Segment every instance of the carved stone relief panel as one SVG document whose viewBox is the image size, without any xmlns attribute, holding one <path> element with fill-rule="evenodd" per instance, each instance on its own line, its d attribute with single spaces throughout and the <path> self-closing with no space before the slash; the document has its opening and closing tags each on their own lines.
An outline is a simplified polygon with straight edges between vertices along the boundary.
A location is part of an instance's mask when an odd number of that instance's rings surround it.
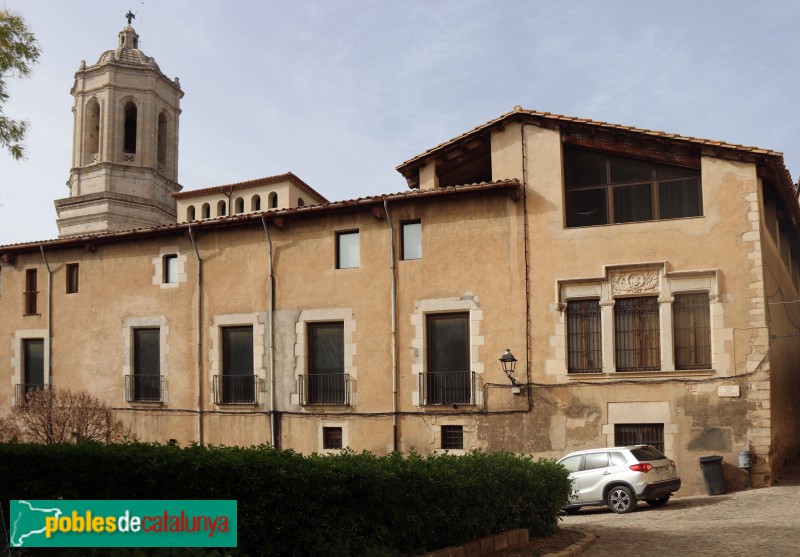
<svg viewBox="0 0 800 557">
<path fill-rule="evenodd" d="M 612 295 L 647 294 L 653 293 L 656 294 L 660 292 L 659 270 L 652 269 L 650 270 L 618 271 L 612 272 L 610 276 L 612 289 Z"/>
</svg>

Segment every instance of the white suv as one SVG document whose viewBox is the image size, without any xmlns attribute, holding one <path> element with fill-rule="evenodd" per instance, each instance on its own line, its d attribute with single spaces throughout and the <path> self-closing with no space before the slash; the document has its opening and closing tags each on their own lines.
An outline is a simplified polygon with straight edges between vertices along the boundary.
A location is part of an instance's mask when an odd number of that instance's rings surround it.
<svg viewBox="0 0 800 557">
<path fill-rule="evenodd" d="M 615 513 L 625 513 L 635 511 L 638 500 L 644 500 L 650 505 L 658 507 L 667 503 L 672 493 L 680 488 L 681 482 L 674 462 L 652 446 L 646 445 L 607 448 L 584 450 L 571 453 L 556 461 L 570 472 L 569 478 L 572 483 L 572 491 L 569 503 L 564 507 L 567 512 L 572 513 L 584 506 L 606 505 Z"/>
</svg>

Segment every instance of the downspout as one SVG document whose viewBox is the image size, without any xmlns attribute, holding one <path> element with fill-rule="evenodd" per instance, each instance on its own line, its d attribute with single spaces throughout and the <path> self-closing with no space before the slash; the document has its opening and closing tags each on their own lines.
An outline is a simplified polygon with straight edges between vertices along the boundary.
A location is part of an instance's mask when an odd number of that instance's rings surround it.
<svg viewBox="0 0 800 557">
<path fill-rule="evenodd" d="M 47 358 L 44 359 L 44 365 L 46 366 L 45 375 L 48 379 L 48 385 L 52 385 L 52 371 L 50 363 L 51 361 L 52 334 L 52 272 L 50 267 L 42 245 L 40 245 L 40 249 L 41 255 L 48 273 L 47 324 L 48 345 Z"/>
<path fill-rule="evenodd" d="M 531 357 L 530 327 L 531 321 L 530 294 L 529 242 L 529 232 L 527 204 L 527 163 L 526 146 L 524 128 L 529 123 L 523 122 L 520 129 L 521 135 L 522 163 L 522 189 L 523 211 L 524 247 L 525 283 L 526 329 L 525 339 L 526 345 L 526 374 L 528 407 L 528 411 L 532 411 L 533 401 L 532 392 L 531 371 L 530 367 Z"/>
<path fill-rule="evenodd" d="M 262 215 L 262 223 L 268 244 L 268 286 L 267 290 L 268 298 L 269 343 L 269 364 L 268 373 L 269 391 L 270 437 L 270 442 L 272 447 L 276 447 L 276 423 L 275 408 L 276 404 L 275 389 L 276 384 L 274 370 L 274 285 L 273 262 L 273 247 L 267 225 L 264 215 Z"/>
<path fill-rule="evenodd" d="M 392 370 L 392 417 L 393 439 L 393 452 L 398 450 L 397 404 L 397 341 L 396 318 L 397 309 L 396 306 L 396 292 L 397 282 L 396 278 L 394 228 L 388 212 L 388 204 L 386 199 L 384 199 L 384 209 L 390 229 L 391 278 L 391 348 Z"/>
<path fill-rule="evenodd" d="M 197 294 L 196 317 L 196 364 L 198 375 L 198 434 L 200 447 L 205 447 L 204 422 L 204 408 L 205 376 L 203 370 L 202 300 L 203 296 L 203 261 L 201 257 L 192 231 L 191 221 L 188 226 L 189 235 L 197 260 Z"/>
</svg>

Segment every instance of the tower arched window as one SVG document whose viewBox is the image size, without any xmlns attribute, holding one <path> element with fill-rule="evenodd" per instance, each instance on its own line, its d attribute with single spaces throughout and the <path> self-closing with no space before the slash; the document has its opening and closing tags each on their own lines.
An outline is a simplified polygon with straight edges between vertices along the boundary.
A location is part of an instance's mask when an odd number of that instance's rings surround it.
<svg viewBox="0 0 800 557">
<path fill-rule="evenodd" d="M 274 209 L 278 207 L 278 198 L 277 193 L 273 192 L 269 194 L 269 207 L 270 209 Z"/>
<path fill-rule="evenodd" d="M 216 216 L 226 216 L 226 205 L 225 201 L 220 200 L 217 204 L 217 211 Z"/>
<path fill-rule="evenodd" d="M 244 199 L 240 197 L 236 198 L 234 203 L 235 205 L 235 213 L 238 214 L 244 213 Z"/>
<path fill-rule="evenodd" d="M 138 110 L 136 104 L 132 101 L 128 101 L 124 106 L 124 126 L 123 149 L 124 153 L 128 153 L 132 154 L 137 152 L 137 124 Z"/>
<path fill-rule="evenodd" d="M 211 217 L 210 203 L 205 203 L 202 205 L 201 212 L 201 218 L 203 219 L 207 219 Z"/>
<path fill-rule="evenodd" d="M 253 195 L 251 199 L 250 208 L 251 211 L 260 211 L 261 209 L 261 197 L 258 195 Z"/>
<path fill-rule="evenodd" d="M 84 164 L 89 164 L 98 162 L 99 158 L 100 132 L 100 106 L 97 99 L 92 99 L 87 105 L 85 110 L 84 141 Z"/>
<path fill-rule="evenodd" d="M 165 112 L 163 110 L 159 115 L 158 119 L 157 140 L 157 162 L 161 165 L 166 165 L 167 161 L 168 125 L 168 120 Z"/>
<path fill-rule="evenodd" d="M 194 205 L 190 205 L 187 209 L 187 221 L 192 221 L 196 220 L 196 211 Z"/>
</svg>

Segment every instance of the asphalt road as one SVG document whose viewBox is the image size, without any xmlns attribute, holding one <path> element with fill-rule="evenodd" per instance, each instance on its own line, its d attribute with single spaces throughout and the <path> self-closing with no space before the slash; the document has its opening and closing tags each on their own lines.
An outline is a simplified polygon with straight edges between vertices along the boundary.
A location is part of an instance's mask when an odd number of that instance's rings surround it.
<svg viewBox="0 0 800 557">
<path fill-rule="evenodd" d="M 598 539 L 581 553 L 581 557 L 674 556 L 774 557 L 800 556 L 800 479 L 794 474 L 771 487 L 711 496 L 673 497 L 664 507 L 654 508 L 642 502 L 634 513 L 618 515 L 605 508 L 583 508 L 575 515 L 565 517 L 561 527 L 593 533 Z"/>
</svg>

